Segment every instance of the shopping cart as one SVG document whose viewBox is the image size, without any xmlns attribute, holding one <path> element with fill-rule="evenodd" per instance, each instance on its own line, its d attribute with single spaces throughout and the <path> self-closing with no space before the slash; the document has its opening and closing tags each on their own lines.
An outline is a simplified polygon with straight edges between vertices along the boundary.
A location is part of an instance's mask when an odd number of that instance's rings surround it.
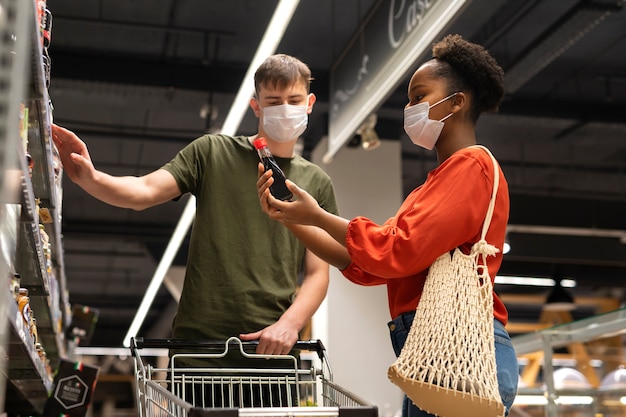
<svg viewBox="0 0 626 417">
<path fill-rule="evenodd" d="M 131 349 L 135 364 L 137 399 L 140 417 L 173 417 L 218 415 L 222 417 L 244 417 L 303 416 L 378 417 L 377 407 L 336 384 L 332 380 L 332 371 L 323 345 L 319 340 L 297 341 L 290 355 L 259 355 L 254 353 L 258 342 L 243 342 L 237 338 L 233 337 L 224 342 L 192 341 L 172 339 L 154 339 L 132 338 Z M 277 367 L 230 368 L 181 366 L 183 362 L 191 360 L 217 360 L 236 351 L 244 362 L 249 359 L 251 364 L 258 359 L 280 363 Z M 140 355 L 144 348 L 168 349 L 172 352 L 166 368 L 156 367 Z M 310 369 L 304 369 L 297 356 L 312 355 Z"/>
</svg>

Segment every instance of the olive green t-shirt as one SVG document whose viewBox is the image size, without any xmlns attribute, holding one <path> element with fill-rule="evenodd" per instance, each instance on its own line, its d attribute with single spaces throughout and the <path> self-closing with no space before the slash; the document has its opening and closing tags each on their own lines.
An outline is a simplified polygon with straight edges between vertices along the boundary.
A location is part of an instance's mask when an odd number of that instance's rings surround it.
<svg viewBox="0 0 626 417">
<path fill-rule="evenodd" d="M 163 167 L 174 176 L 182 193 L 190 193 L 196 196 L 196 216 L 192 229 L 183 290 L 173 326 L 173 338 L 223 340 L 241 333 L 255 332 L 277 321 L 292 302 L 296 288 L 298 272 L 302 264 L 305 248 L 283 225 L 271 219 L 261 211 L 256 188 L 258 155 L 246 136 L 205 135 L 190 143 L 170 162 Z M 323 208 L 332 213 L 338 213 L 331 179 L 321 168 L 299 156 L 291 158 L 275 158 L 287 177 L 311 194 Z"/>
</svg>

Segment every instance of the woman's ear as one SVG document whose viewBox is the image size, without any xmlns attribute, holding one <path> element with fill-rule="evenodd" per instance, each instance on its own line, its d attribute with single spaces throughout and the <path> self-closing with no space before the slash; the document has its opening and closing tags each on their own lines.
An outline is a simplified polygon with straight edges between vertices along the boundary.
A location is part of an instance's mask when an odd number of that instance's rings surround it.
<svg viewBox="0 0 626 417">
<path fill-rule="evenodd" d="M 453 106 L 452 110 L 453 112 L 457 112 L 464 108 L 466 105 L 467 107 L 468 100 L 468 96 L 463 92 L 457 92 L 453 98 L 452 99 L 452 106 Z"/>
</svg>

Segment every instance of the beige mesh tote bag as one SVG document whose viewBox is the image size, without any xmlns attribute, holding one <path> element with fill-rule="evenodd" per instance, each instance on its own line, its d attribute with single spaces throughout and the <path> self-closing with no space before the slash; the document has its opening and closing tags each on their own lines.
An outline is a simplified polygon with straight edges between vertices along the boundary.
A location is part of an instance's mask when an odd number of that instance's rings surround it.
<svg viewBox="0 0 626 417">
<path fill-rule="evenodd" d="M 499 172 L 496 160 L 488 149 L 478 145 L 490 155 L 494 169 L 493 191 L 482 229 L 480 240 L 473 245 L 470 254 L 466 255 L 458 247 L 451 253 L 444 253 L 431 265 L 411 329 L 400 355 L 388 370 L 389 379 L 403 390 L 420 409 L 441 417 L 501 417 L 505 413 L 498 389 L 495 358 L 493 315 L 493 288 L 486 261 L 488 256 L 496 254 L 499 250 L 485 240 L 492 217 L 499 183 Z"/>
</svg>

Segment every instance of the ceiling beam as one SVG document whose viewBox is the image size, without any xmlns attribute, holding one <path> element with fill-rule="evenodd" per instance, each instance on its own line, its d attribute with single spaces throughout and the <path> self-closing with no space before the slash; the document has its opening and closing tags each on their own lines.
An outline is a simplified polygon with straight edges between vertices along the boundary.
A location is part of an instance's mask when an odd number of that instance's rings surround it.
<svg viewBox="0 0 626 417">
<path fill-rule="evenodd" d="M 199 59 L 195 61 L 101 52 L 96 53 L 88 51 L 51 47 L 50 53 L 53 64 L 53 79 L 66 79 L 145 86 L 166 87 L 230 94 L 234 94 L 239 87 L 246 71 L 246 66 L 222 63 L 210 65 Z M 579 100 L 552 99 L 546 96 L 539 99 L 509 97 L 500 106 L 499 114 L 546 118 L 579 120 L 589 123 L 593 122 L 625 124 L 626 106 L 615 102 L 585 102 L 583 97 Z M 328 70 L 312 69 L 314 77 L 312 88 L 320 102 L 327 102 L 330 88 Z M 395 126 L 402 117 L 401 107 L 405 104 L 406 87 L 403 83 L 389 99 L 389 103 L 403 102 L 397 110 L 397 119 L 388 118 Z M 391 133 L 397 132 L 399 128 L 390 126 Z M 385 123 L 380 120 L 377 126 Z M 389 138 L 397 137 L 384 135 Z"/>
<path fill-rule="evenodd" d="M 522 116 L 541 118 L 551 118 L 569 120 L 577 120 L 584 121 L 588 123 L 594 122 L 599 123 L 626 124 L 626 120 L 623 115 L 626 114 L 626 106 L 617 102 L 601 101 L 585 101 L 585 97 L 574 99 L 554 99 L 546 97 L 540 97 L 540 99 L 511 97 L 506 99 L 501 105 L 498 114 Z"/>
<path fill-rule="evenodd" d="M 246 72 L 246 67 L 233 64 L 220 64 L 208 65 L 200 59 L 196 61 L 136 55 L 126 55 L 118 53 L 92 52 L 80 50 L 68 50 L 51 46 L 49 53 L 53 64 L 52 79 L 68 79 L 147 86 L 155 86 L 204 91 L 211 91 L 219 93 L 233 93 L 237 91 Z"/>
<path fill-rule="evenodd" d="M 209 65 L 205 60 L 177 59 L 158 57 L 145 55 L 113 53 L 51 47 L 49 52 L 53 65 L 52 79 L 66 79 L 145 86 L 163 87 L 231 94 L 235 94 L 239 88 L 246 73 L 248 66 L 231 63 L 213 63 Z M 328 101 L 329 81 L 329 71 L 311 68 L 313 76 L 312 89 L 320 101 Z"/>
</svg>

